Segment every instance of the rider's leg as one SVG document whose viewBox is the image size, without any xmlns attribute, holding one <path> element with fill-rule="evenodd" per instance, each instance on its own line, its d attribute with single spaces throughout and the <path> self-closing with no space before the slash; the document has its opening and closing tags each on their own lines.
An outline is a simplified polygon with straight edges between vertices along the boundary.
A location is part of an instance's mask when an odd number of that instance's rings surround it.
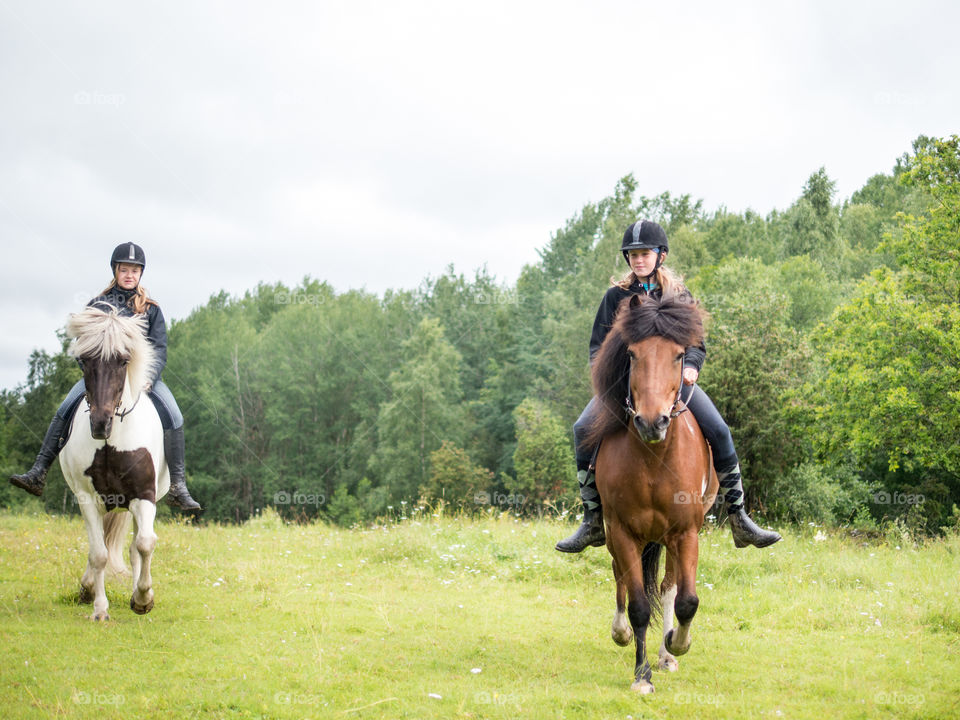
<svg viewBox="0 0 960 720">
<path fill-rule="evenodd" d="M 556 549 L 563 552 L 580 552 L 588 546 L 599 546 L 605 543 L 601 502 L 595 483 L 595 476 L 590 467 L 596 448 L 586 444 L 584 438 L 591 421 L 597 409 L 598 400 L 595 396 L 586 407 L 574 425 L 575 448 L 580 494 L 583 505 L 583 521 L 573 535 L 556 543 Z"/>
<path fill-rule="evenodd" d="M 167 496 L 171 504 L 185 510 L 197 510 L 201 507 L 190 495 L 185 483 L 185 447 L 183 429 L 183 418 L 178 406 L 170 390 L 161 380 L 157 380 L 149 394 L 160 416 L 163 429 L 164 450 L 170 477 L 170 486 Z"/>
<path fill-rule="evenodd" d="M 766 547 L 782 539 L 778 533 L 761 529 L 751 520 L 744 509 L 742 481 L 738 458 L 729 428 L 708 396 L 698 386 L 694 386 L 690 398 L 686 403 L 695 417 L 712 450 L 714 467 L 717 473 L 722 497 L 728 514 L 736 547 L 743 547 L 749 543 L 757 547 Z"/>
<path fill-rule="evenodd" d="M 74 412 L 85 392 L 85 383 L 82 379 L 73 386 L 56 412 L 47 430 L 38 455 L 32 467 L 26 473 L 10 476 L 10 482 L 14 485 L 21 488 L 34 495 L 41 496 L 45 486 L 45 479 L 48 470 L 61 448 Z"/>
</svg>

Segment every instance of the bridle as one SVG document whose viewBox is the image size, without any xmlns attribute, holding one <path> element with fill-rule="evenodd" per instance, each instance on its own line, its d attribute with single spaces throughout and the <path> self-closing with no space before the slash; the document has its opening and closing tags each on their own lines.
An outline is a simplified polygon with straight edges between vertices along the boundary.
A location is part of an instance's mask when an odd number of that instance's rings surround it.
<svg viewBox="0 0 960 720">
<path fill-rule="evenodd" d="M 145 391 L 138 392 L 133 404 L 129 408 L 125 410 L 121 408 L 122 398 L 122 388 L 121 393 L 114 410 L 114 416 L 120 418 L 121 423 L 126 416 L 133 412 Z M 90 393 L 87 389 L 84 394 L 84 399 L 87 406 L 87 412 L 90 413 Z M 125 386 L 127 381 L 126 373 L 126 369 L 124 369 L 125 378 L 124 382 Z M 82 370 L 83 366 L 83 361 L 78 361 Z"/>
<path fill-rule="evenodd" d="M 683 369 L 681 366 L 681 372 L 680 383 L 675 400 L 671 408 L 670 415 L 671 419 L 675 418 L 689 410 L 688 404 L 682 401 L 681 398 L 684 385 L 683 378 Z M 625 400 L 625 410 L 632 420 L 637 417 L 638 413 L 633 407 L 631 393 L 628 386 L 627 394 Z"/>
</svg>

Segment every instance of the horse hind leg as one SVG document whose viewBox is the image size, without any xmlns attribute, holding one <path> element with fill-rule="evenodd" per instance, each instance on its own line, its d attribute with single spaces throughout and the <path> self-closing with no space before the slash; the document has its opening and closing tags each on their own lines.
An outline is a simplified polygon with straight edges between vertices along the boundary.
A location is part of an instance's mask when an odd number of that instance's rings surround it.
<svg viewBox="0 0 960 720">
<path fill-rule="evenodd" d="M 669 634 L 673 628 L 674 614 L 674 604 L 677 592 L 676 577 L 672 552 L 667 554 L 665 575 L 661 587 L 661 596 L 663 627 L 663 641 L 658 652 L 658 669 L 673 672 L 678 671 L 678 662 L 675 656 L 667 650 L 666 641 Z"/>
<path fill-rule="evenodd" d="M 151 562 L 157 539 L 154 529 L 156 510 L 155 504 L 147 500 L 132 500 L 130 504 L 130 512 L 136 521 L 136 532 L 130 547 L 130 558 L 133 569 L 133 590 L 130 602 L 131 609 L 138 614 L 147 614 L 154 607 L 154 595 L 152 587 Z"/>
<path fill-rule="evenodd" d="M 612 624 L 611 633 L 612 638 L 617 645 L 622 646 L 627 646 L 633 638 L 634 634 L 631 626 L 626 614 L 626 600 L 627 594 L 626 585 L 618 570 L 616 560 L 612 563 L 614 576 L 616 584 L 616 609 Z"/>
</svg>

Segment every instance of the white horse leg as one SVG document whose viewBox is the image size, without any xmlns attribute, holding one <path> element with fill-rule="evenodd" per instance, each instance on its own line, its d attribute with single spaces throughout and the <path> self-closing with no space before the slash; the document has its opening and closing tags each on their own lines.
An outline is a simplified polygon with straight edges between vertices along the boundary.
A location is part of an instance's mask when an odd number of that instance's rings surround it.
<svg viewBox="0 0 960 720">
<path fill-rule="evenodd" d="M 129 509 L 136 522 L 136 533 L 130 549 L 131 564 L 133 568 L 133 591 L 130 603 L 131 609 L 138 614 L 145 614 L 153 608 L 154 596 L 152 588 L 151 565 L 152 556 L 157 542 L 157 537 L 154 531 L 154 522 L 156 514 L 156 505 L 148 500 L 137 499 L 130 502 Z"/>
<path fill-rule="evenodd" d="M 626 614 L 626 602 L 627 594 L 626 585 L 623 578 L 618 573 L 616 561 L 612 562 L 614 576 L 616 583 L 616 609 L 611 628 L 611 636 L 615 643 L 621 646 L 626 646 L 634 639 L 634 633 Z"/>
<path fill-rule="evenodd" d="M 105 592 L 104 573 L 108 557 L 108 553 L 104 538 L 103 517 L 94 497 L 84 491 L 77 494 L 80 509 L 85 521 L 88 537 L 89 549 L 87 567 L 81 580 L 81 601 L 88 601 L 92 593 L 94 607 L 91 619 L 97 621 L 109 619 L 107 598 Z"/>
<path fill-rule="evenodd" d="M 659 650 L 659 658 L 658 665 L 659 669 L 673 672 L 678 670 L 678 662 L 675 656 L 670 653 L 666 647 L 666 639 L 673 627 L 674 615 L 674 603 L 677 593 L 677 588 L 675 583 L 662 592 L 661 598 L 663 625 L 663 641 Z"/>
</svg>

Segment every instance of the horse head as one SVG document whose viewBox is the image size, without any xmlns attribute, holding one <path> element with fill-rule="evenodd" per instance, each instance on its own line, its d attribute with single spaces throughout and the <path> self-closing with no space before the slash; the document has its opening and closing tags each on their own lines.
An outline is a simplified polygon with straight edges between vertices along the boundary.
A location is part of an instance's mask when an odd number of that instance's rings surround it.
<svg viewBox="0 0 960 720">
<path fill-rule="evenodd" d="M 703 314 L 696 303 L 684 296 L 663 299 L 634 295 L 622 302 L 614 324 L 595 359 L 593 366 L 594 389 L 601 402 L 602 409 L 589 433 L 591 440 L 598 441 L 611 432 L 622 429 L 628 415 L 641 440 L 655 444 L 664 440 L 678 404 L 682 381 L 683 360 L 686 347 L 700 343 L 703 338 Z"/>
<path fill-rule="evenodd" d="M 91 436 L 99 441 L 110 438 L 114 417 L 125 415 L 122 406 L 127 405 L 127 412 L 136 403 L 147 382 L 149 368 L 153 358 L 153 350 L 145 336 L 146 319 L 144 315 L 123 316 L 115 309 L 104 310 L 97 307 L 87 307 L 83 311 L 69 315 L 67 326 L 67 337 L 73 339 L 68 352 L 81 364 L 86 390 L 86 400 L 89 408 Z"/>
</svg>

